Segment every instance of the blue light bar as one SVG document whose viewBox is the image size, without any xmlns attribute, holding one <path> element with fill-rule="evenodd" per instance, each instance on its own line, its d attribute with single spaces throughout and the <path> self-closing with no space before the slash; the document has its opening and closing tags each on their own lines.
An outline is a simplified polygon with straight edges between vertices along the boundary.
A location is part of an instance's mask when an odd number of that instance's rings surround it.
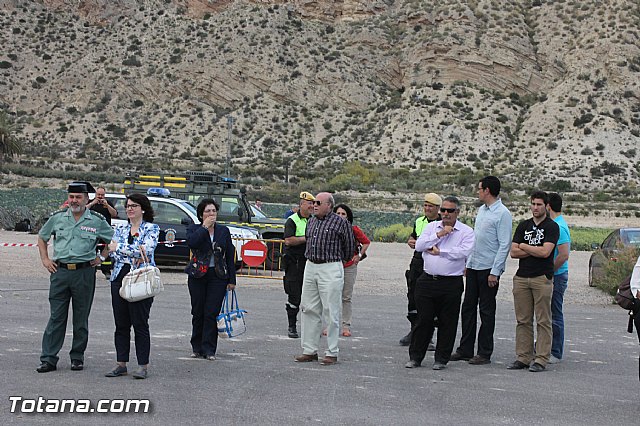
<svg viewBox="0 0 640 426">
<path fill-rule="evenodd" d="M 170 190 L 166 188 L 149 188 L 147 191 L 147 195 L 152 196 L 169 197 L 170 195 Z"/>
</svg>

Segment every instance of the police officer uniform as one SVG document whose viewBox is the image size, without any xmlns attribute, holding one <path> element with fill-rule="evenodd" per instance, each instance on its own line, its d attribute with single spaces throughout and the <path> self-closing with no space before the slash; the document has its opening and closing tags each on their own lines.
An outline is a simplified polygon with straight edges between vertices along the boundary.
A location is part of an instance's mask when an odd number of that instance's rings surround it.
<svg viewBox="0 0 640 426">
<path fill-rule="evenodd" d="M 59 358 L 58 353 L 63 344 L 66 331 L 69 303 L 73 300 L 73 339 L 70 355 L 73 370 L 83 369 L 84 355 L 88 340 L 88 319 L 95 290 L 95 270 L 91 262 L 96 259 L 96 247 L 99 240 L 111 241 L 113 230 L 102 215 L 86 208 L 77 222 L 70 207 L 54 213 L 40 230 L 39 235 L 44 252 L 43 262 L 49 258 L 46 252 L 46 244 L 53 235 L 53 255 L 51 259 L 56 264 L 56 271 L 51 274 L 49 295 L 50 317 L 42 338 L 41 366 L 36 370 L 41 373 L 55 370 Z M 68 193 L 83 193 L 94 192 L 93 187 L 87 182 L 72 182 L 68 187 Z"/>
<path fill-rule="evenodd" d="M 414 296 L 416 282 L 419 276 L 423 273 L 424 267 L 422 252 L 414 251 L 409 268 L 405 273 L 407 285 L 408 312 L 407 317 L 411 324 L 411 331 L 399 341 L 402 346 L 409 346 L 411 339 L 411 335 L 417 321 L 418 313 Z M 431 220 L 424 215 L 417 218 L 415 222 L 411 237 L 417 240 L 426 226 Z M 433 193 L 429 193 L 425 195 L 424 201 L 439 207 L 442 202 L 441 197 Z M 433 220 L 440 220 L 440 214 Z"/>
<path fill-rule="evenodd" d="M 285 306 L 288 319 L 288 336 L 291 338 L 299 338 L 296 326 L 302 292 L 303 279 L 306 261 L 305 254 L 306 246 L 305 242 L 297 245 L 285 245 L 284 254 L 284 268 L 285 274 L 283 278 L 285 292 L 288 298 Z M 285 224 L 284 238 L 293 237 L 304 237 L 308 218 L 303 217 L 298 209 L 298 211 L 289 216 Z M 305 191 L 300 194 L 300 200 L 311 201 L 315 200 L 315 196 Z"/>
</svg>

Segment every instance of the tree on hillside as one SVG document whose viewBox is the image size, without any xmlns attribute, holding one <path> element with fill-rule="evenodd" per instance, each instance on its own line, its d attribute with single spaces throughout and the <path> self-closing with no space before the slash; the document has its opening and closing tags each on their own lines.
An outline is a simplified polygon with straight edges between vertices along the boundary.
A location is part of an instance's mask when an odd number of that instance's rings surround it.
<svg viewBox="0 0 640 426">
<path fill-rule="evenodd" d="M 0 166 L 2 166 L 5 156 L 13 156 L 22 153 L 22 146 L 19 140 L 15 136 L 15 132 L 17 127 L 10 119 L 6 112 L 7 111 L 0 111 Z"/>
</svg>

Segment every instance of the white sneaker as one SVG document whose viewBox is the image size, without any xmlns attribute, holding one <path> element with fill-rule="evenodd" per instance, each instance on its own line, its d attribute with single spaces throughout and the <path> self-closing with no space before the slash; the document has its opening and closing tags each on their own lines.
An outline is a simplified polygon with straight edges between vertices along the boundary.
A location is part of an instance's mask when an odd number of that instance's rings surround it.
<svg viewBox="0 0 640 426">
<path fill-rule="evenodd" d="M 548 364 L 556 364 L 561 363 L 562 359 L 559 359 L 552 355 L 551 355 L 549 359 Z"/>
</svg>

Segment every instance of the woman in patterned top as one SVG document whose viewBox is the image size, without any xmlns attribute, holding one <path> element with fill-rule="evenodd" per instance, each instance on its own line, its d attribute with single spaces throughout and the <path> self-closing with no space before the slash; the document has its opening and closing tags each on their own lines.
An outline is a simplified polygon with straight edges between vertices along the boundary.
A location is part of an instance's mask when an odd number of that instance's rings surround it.
<svg viewBox="0 0 640 426">
<path fill-rule="evenodd" d="M 127 369 L 126 364 L 129 360 L 131 326 L 134 326 L 136 355 L 139 368 L 132 376 L 137 379 L 146 379 L 150 348 L 150 337 L 148 321 L 153 297 L 134 302 L 128 302 L 118 294 L 124 277 L 130 270 L 134 270 L 143 265 L 142 256 L 147 256 L 150 265 L 155 266 L 154 251 L 158 243 L 159 231 L 159 226 L 152 223 L 154 218 L 154 212 L 149 200 L 145 195 L 133 193 L 127 196 L 125 206 L 128 223 L 117 227 L 109 247 L 110 252 L 115 261 L 111 284 L 112 304 L 116 329 L 114 337 L 117 356 L 117 365 L 115 369 L 105 374 L 106 378 L 127 375 Z"/>
</svg>

